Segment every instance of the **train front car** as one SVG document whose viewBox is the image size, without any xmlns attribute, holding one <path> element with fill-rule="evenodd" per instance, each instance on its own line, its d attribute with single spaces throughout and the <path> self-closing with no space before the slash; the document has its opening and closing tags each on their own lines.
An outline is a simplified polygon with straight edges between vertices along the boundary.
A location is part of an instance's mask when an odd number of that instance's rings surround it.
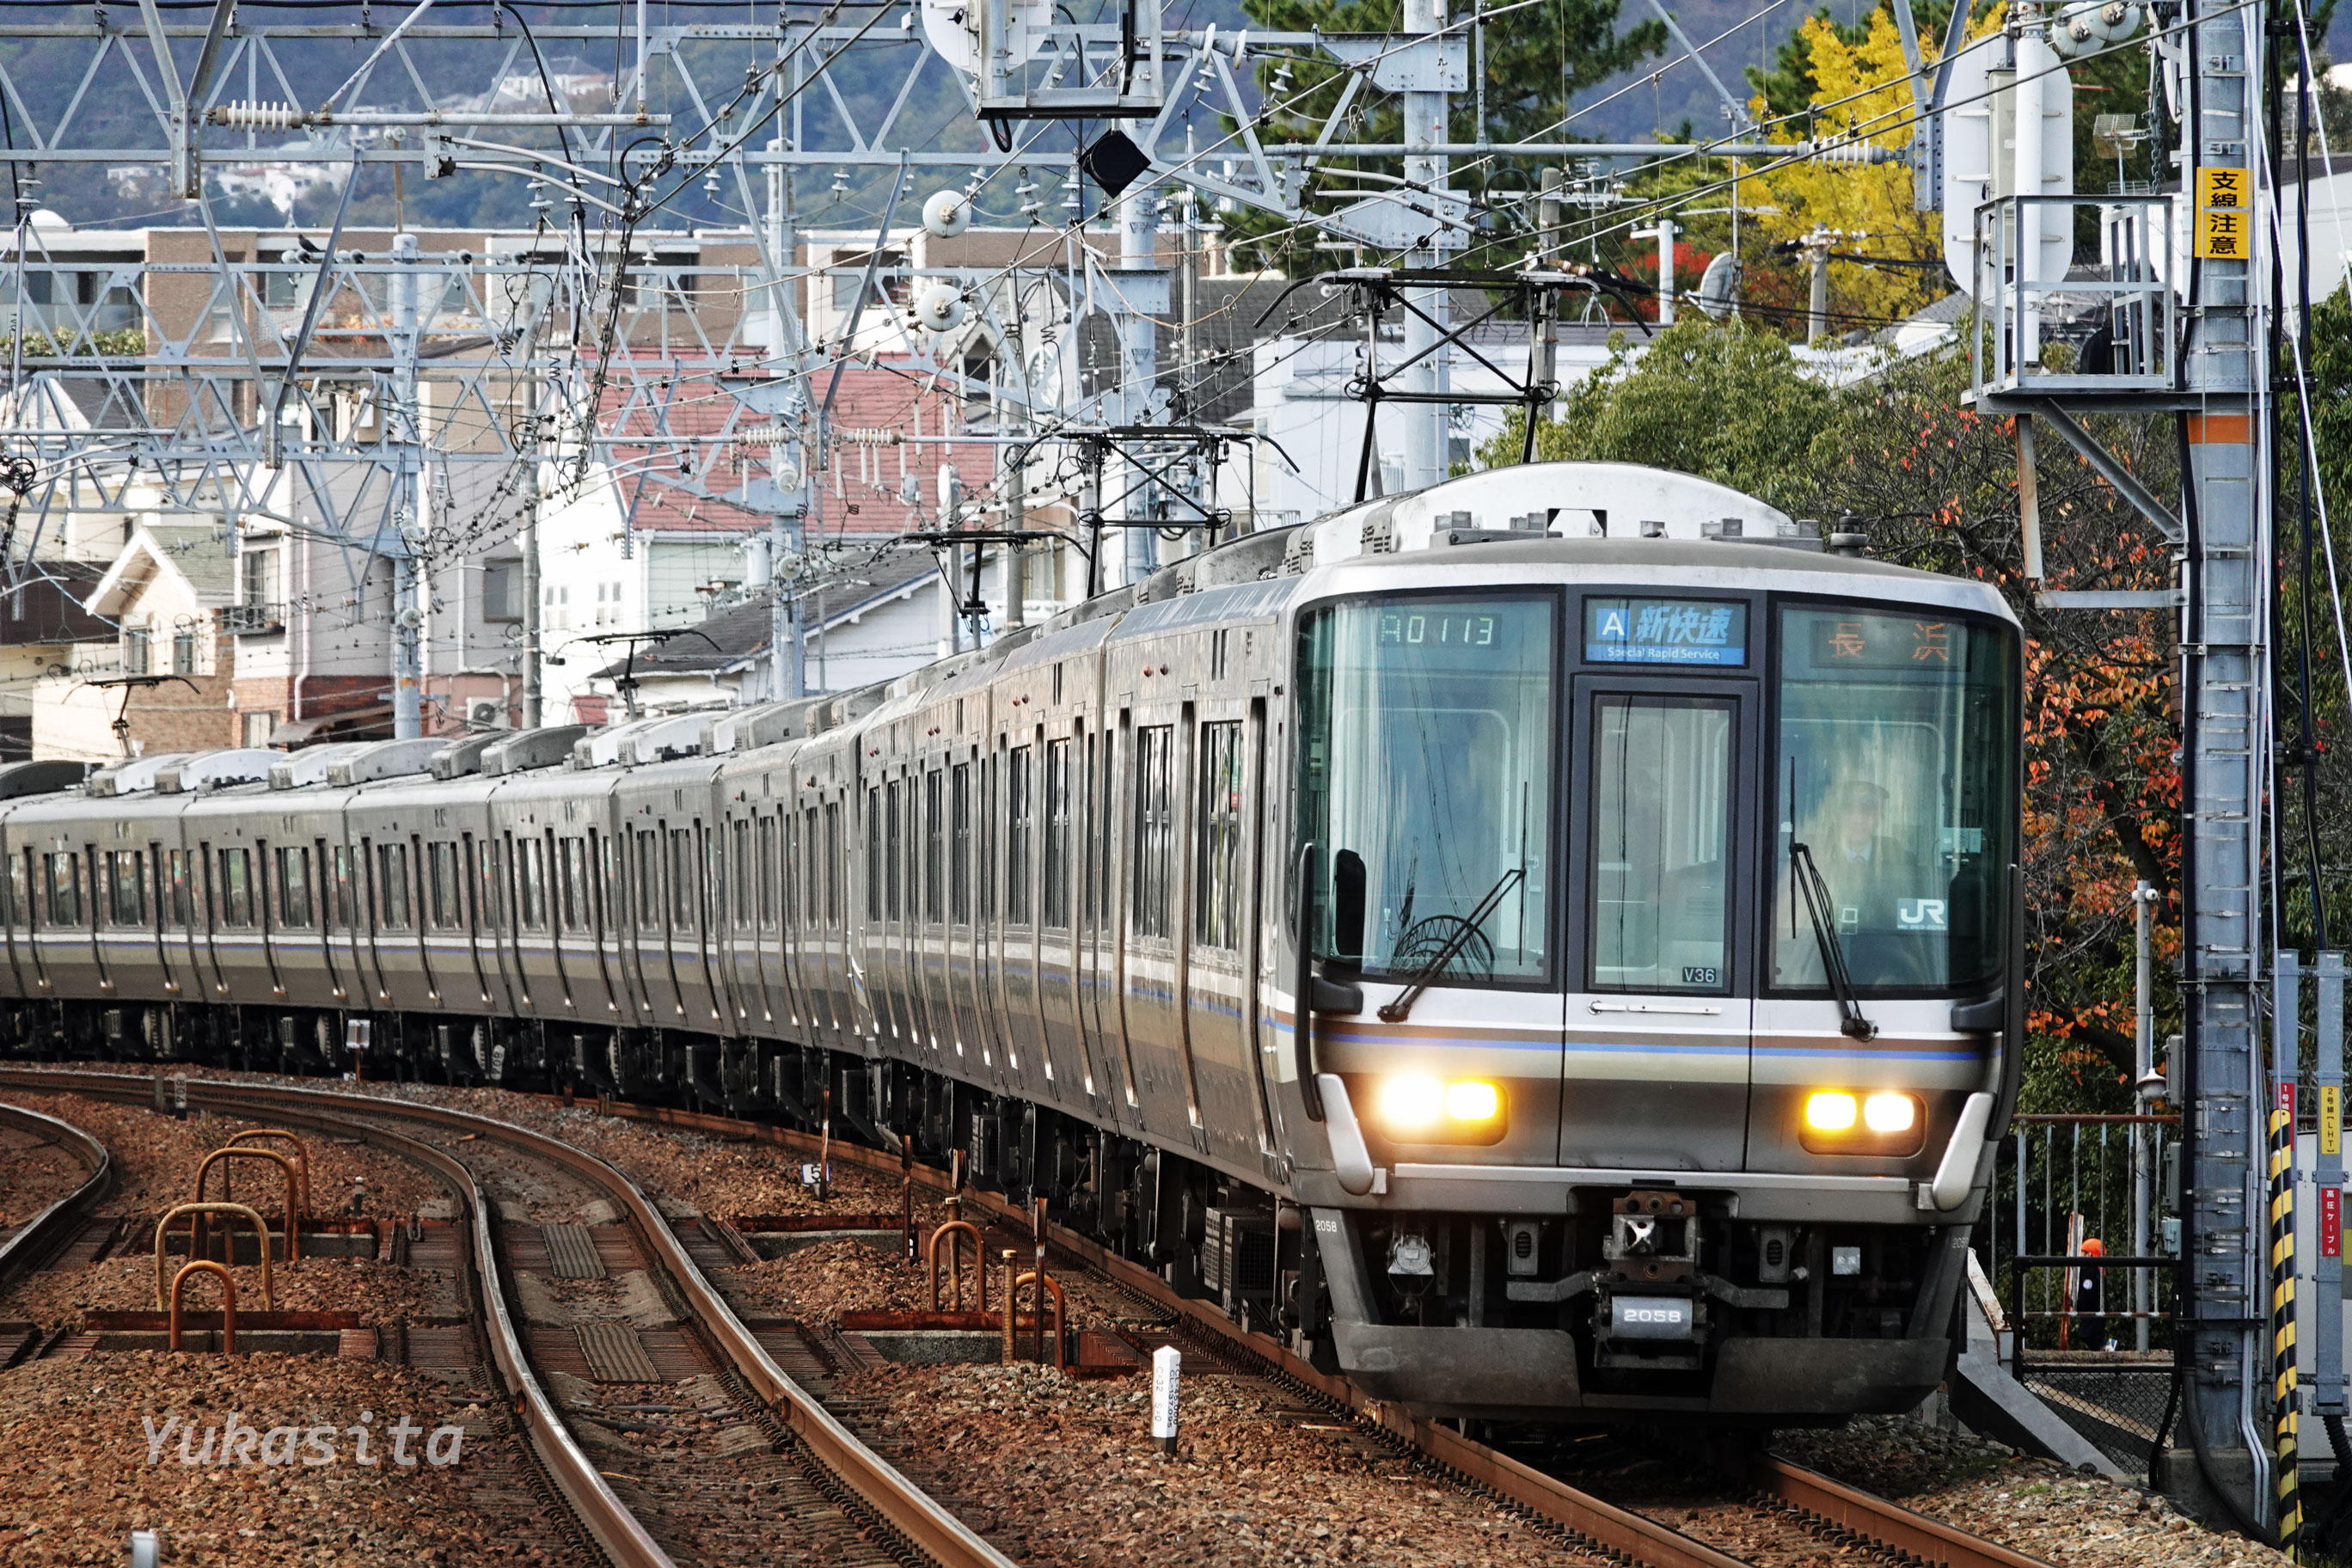
<svg viewBox="0 0 2352 1568">
<path fill-rule="evenodd" d="M 1309 931 L 1311 979 L 1293 946 L 1284 992 L 1308 992 L 1308 1029 L 1279 1035 L 1295 1193 L 1310 1209 L 1337 1363 L 1369 1390 L 1426 1414 L 1490 1417 L 1672 1413 L 1774 1421 L 1909 1408 L 1943 1379 L 1967 1241 L 2016 1090 L 2020 642 L 2014 620 L 1984 585 L 1773 542 L 1787 520 L 1717 488 L 1652 474 L 1648 523 L 1624 508 L 1518 512 L 1554 535 L 1512 542 L 1448 510 L 1469 480 L 1342 521 L 1390 543 L 1313 571 L 1296 600 L 1288 927 Z"/>
</svg>

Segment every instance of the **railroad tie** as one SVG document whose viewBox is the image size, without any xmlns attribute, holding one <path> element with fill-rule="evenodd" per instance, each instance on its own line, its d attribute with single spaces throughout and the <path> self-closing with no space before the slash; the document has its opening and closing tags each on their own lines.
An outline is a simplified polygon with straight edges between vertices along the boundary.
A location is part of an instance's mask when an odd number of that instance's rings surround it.
<svg viewBox="0 0 2352 1568">
<path fill-rule="evenodd" d="M 601 1323 L 578 1326 L 574 1331 L 582 1352 L 595 1382 L 609 1384 L 644 1384 L 663 1382 L 661 1375 L 634 1329 L 624 1324 Z"/>
<path fill-rule="evenodd" d="M 603 1279 L 607 1273 L 592 1234 L 584 1225 L 568 1222 L 541 1225 L 540 1229 L 552 1275 L 563 1279 Z"/>
</svg>

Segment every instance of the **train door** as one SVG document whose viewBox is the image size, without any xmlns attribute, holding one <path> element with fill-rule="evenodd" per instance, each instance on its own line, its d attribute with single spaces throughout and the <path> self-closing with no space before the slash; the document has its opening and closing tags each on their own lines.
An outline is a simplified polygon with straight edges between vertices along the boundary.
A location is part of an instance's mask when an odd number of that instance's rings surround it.
<svg viewBox="0 0 2352 1568">
<path fill-rule="evenodd" d="M 1264 701 L 1234 703 L 1197 725 L 1192 751 L 1186 880 L 1187 962 L 1182 968 L 1184 1026 L 1204 1128 L 1215 1153 L 1236 1163 L 1253 1163 L 1276 1148 L 1255 1050 L 1257 837 L 1264 788 Z"/>
<path fill-rule="evenodd" d="M 1081 881 L 1074 862 L 1080 847 L 1077 824 L 1083 740 L 1074 733 L 1048 739 L 1044 742 L 1039 826 L 1042 842 L 1037 1009 L 1045 1056 L 1045 1071 L 1053 1099 L 1067 1102 L 1090 1090 L 1093 1079 L 1077 1016 L 1077 903 Z"/>
<path fill-rule="evenodd" d="M 171 883 L 166 863 L 166 847 L 161 840 L 149 840 L 149 852 L 152 869 L 151 891 L 154 900 L 153 926 L 157 961 L 161 975 L 162 990 L 168 994 L 177 994 L 182 990 L 173 969 L 168 934 L 173 911 L 171 897 Z M 0 905 L 6 904 L 5 889 L 0 889 Z"/>
<path fill-rule="evenodd" d="M 1752 681 L 1632 674 L 1579 677 L 1573 686 L 1570 745 L 1571 874 L 1559 1161 L 1571 1167 L 1739 1170 L 1749 1082 L 1752 903 L 1732 879 L 1740 845 L 1755 834 L 1756 696 Z"/>
<path fill-rule="evenodd" d="M 1124 789 L 1129 795 L 1126 893 L 1128 909 L 1122 1010 L 1143 1116 L 1150 1129 L 1165 1137 L 1183 1127 L 1197 1148 L 1206 1143 L 1181 997 L 1181 973 L 1189 934 L 1185 908 L 1183 808 L 1190 769 L 1192 705 L 1174 712 L 1137 715 Z"/>
</svg>

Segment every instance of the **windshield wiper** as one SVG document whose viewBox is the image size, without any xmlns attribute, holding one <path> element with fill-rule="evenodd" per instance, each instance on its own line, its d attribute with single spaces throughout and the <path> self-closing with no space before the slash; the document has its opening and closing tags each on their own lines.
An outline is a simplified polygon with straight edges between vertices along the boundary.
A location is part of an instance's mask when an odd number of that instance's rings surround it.
<svg viewBox="0 0 2352 1568">
<path fill-rule="evenodd" d="M 1512 885 L 1525 875 L 1520 867 L 1507 869 L 1466 919 L 1463 919 L 1448 942 L 1428 961 L 1408 977 L 1405 990 L 1377 1010 L 1377 1016 L 1384 1022 L 1396 1023 L 1406 1020 L 1413 1005 L 1471 938 L 1475 935 Z"/>
<path fill-rule="evenodd" d="M 1878 1027 L 1861 1013 L 1841 944 L 1830 916 L 1830 897 L 1808 845 L 1793 841 L 1790 849 L 1791 872 L 1804 898 L 1831 990 L 1837 1000 L 1842 1015 L 1841 1032 L 1860 1042 L 1875 1038 Z"/>
</svg>

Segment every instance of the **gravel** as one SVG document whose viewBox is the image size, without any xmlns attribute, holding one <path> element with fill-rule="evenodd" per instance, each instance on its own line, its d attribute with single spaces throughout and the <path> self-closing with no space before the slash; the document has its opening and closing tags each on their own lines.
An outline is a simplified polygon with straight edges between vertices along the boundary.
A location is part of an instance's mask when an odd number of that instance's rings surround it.
<svg viewBox="0 0 2352 1568">
<path fill-rule="evenodd" d="M 114 1191 L 99 1210 L 105 1215 L 153 1215 L 193 1197 L 197 1170 L 205 1156 L 240 1131 L 268 1125 L 263 1121 L 192 1112 L 184 1121 L 135 1107 L 73 1095 L 12 1093 L 11 1101 L 73 1123 L 103 1142 L 113 1155 L 117 1174 Z M 405 1215 L 445 1194 L 437 1180 L 414 1165 L 369 1148 L 306 1135 L 313 1209 L 323 1217 L 344 1217 L 355 1213 L 372 1216 Z M 236 1161 L 235 1191 L 270 1217 L 283 1212 L 283 1177 L 270 1161 Z M 218 1197 L 222 1185 L 218 1165 L 207 1179 L 209 1195 Z M 291 1146 L 273 1140 L 270 1145 L 290 1155 Z"/>
<path fill-rule="evenodd" d="M 1841 1430 L 1783 1433 L 1775 1448 L 1781 1456 L 1852 1485 L 1896 1500 L 1908 1509 L 2065 1568 L 2285 1568 L 2290 1560 L 2273 1549 L 2226 1531 L 2209 1531 L 2158 1495 L 2124 1482 L 2077 1474 L 2053 1461 L 2021 1457 L 2001 1444 L 1897 1417 L 1861 1417 Z"/>
<path fill-rule="evenodd" d="M 0 1426 L 21 1461 L 0 1470 L 0 1560 L 16 1568 L 115 1568 L 133 1528 L 157 1529 L 168 1564 L 235 1563 L 239 1568 L 467 1568 L 475 1564 L 573 1564 L 573 1553 L 487 1521 L 469 1494 L 469 1471 L 514 1458 L 483 1406 L 453 1407 L 439 1399 L 440 1384 L 383 1363 L 305 1356 L 240 1357 L 135 1352 L 33 1363 L 0 1376 Z M 175 1415 L 198 1426 L 190 1457 L 202 1458 L 205 1427 L 225 1426 L 232 1410 L 244 1426 L 337 1427 L 336 1463 L 317 1465 L 234 1463 L 181 1464 L 178 1428 L 170 1429 L 151 1466 L 149 1432 Z M 386 1429 L 405 1414 L 423 1428 L 462 1423 L 467 1433 L 454 1466 L 394 1465 Z M 372 1467 L 362 1468 L 348 1429 L 373 1413 Z M 406 1451 L 415 1460 L 425 1439 L 415 1438 Z"/>
<path fill-rule="evenodd" d="M 381 1325 L 422 1317 L 447 1298 L 448 1279 L 442 1271 L 413 1268 L 369 1259 L 312 1258 L 289 1268 L 283 1262 L 273 1265 L 271 1281 L 278 1310 L 353 1310 L 364 1325 Z M 0 1321 L 31 1321 L 47 1330 L 78 1326 L 87 1310 L 155 1310 L 154 1269 L 152 1250 L 115 1257 L 86 1268 L 46 1270 L 31 1274 L 0 1301 Z M 260 1268 L 254 1266 L 233 1268 L 240 1310 L 260 1310 L 264 1300 Z M 205 1311 L 216 1310 L 220 1298 L 217 1279 L 191 1279 L 183 1301 Z M 184 1258 L 166 1258 L 166 1283 Z"/>
<path fill-rule="evenodd" d="M 1111 1384 L 1070 1380 L 1048 1366 L 884 1367 L 845 1381 L 841 1392 L 865 1403 L 860 1426 L 898 1440 L 897 1461 L 921 1483 L 959 1499 L 959 1513 L 1013 1558 L 1034 1568 L 1101 1563 L 1255 1568 L 1263 1564 L 1374 1563 L 1454 1568 L 1535 1568 L 1573 1559 L 1560 1542 L 1493 1501 L 1454 1489 L 1334 1416 L 1293 1413 L 1267 1385 L 1245 1379 L 1196 1377 L 1181 1384 L 1178 1456 L 1163 1459 L 1149 1440 L 1148 1390 L 1131 1379 Z"/>
<path fill-rule="evenodd" d="M 89 1175 L 89 1170 L 73 1152 L 54 1143 L 35 1141 L 35 1135 L 6 1127 L 0 1130 L 0 1232 L 29 1221 L 51 1205 L 78 1188 Z"/>
</svg>

